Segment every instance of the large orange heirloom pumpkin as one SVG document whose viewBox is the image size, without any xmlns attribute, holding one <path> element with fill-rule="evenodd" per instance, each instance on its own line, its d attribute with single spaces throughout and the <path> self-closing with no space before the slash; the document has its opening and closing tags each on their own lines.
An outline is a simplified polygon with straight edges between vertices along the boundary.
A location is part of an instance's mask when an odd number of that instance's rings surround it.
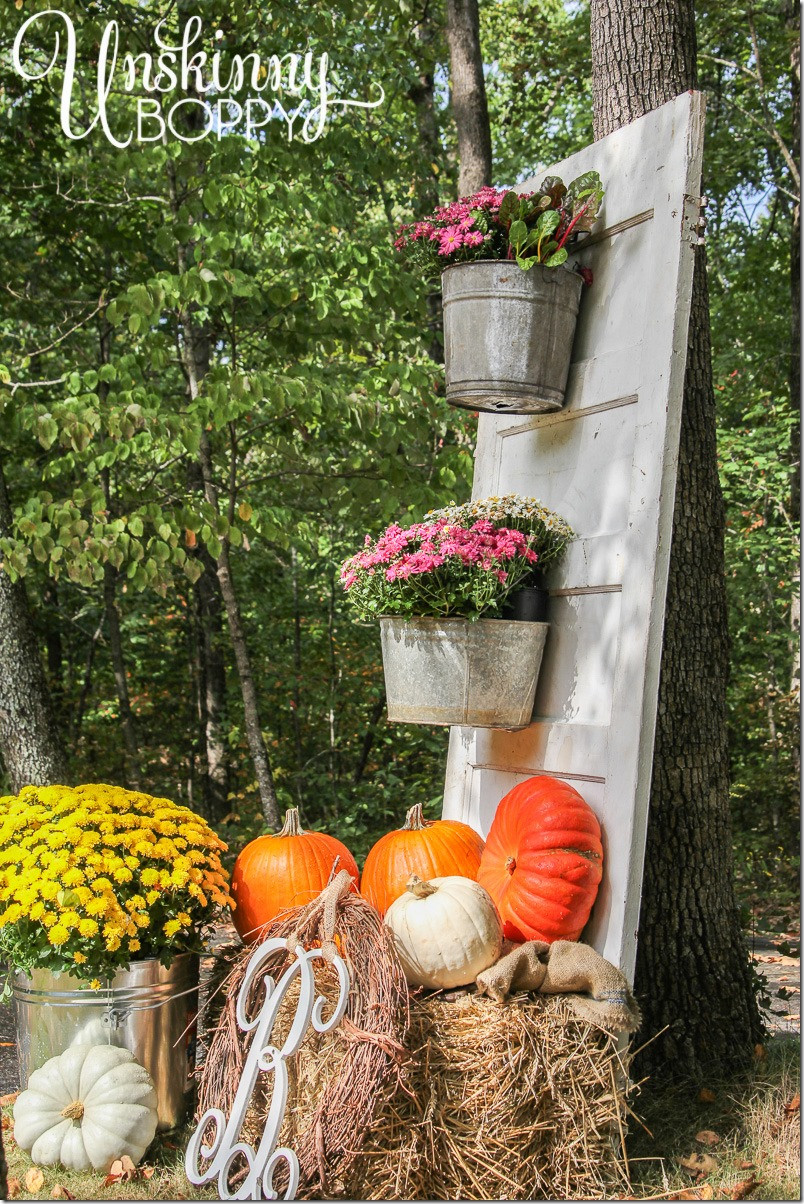
<svg viewBox="0 0 804 1204">
<path fill-rule="evenodd" d="M 414 873 L 425 882 L 438 877 L 461 876 L 476 880 L 484 841 L 469 825 L 453 820 L 424 821 L 421 803 L 409 808 L 403 828 L 386 834 L 370 850 L 363 869 L 361 893 L 382 915 L 405 892 L 408 879 Z"/>
<path fill-rule="evenodd" d="M 260 930 L 282 910 L 306 904 L 316 897 L 327 884 L 335 861 L 339 859 L 337 869 L 347 869 L 358 886 L 359 871 L 353 856 L 345 845 L 337 839 L 323 833 L 306 831 L 301 828 L 297 808 L 290 808 L 286 813 L 284 825 L 279 833 L 259 837 L 247 844 L 236 860 L 231 879 L 231 892 L 237 905 L 233 913 L 234 924 L 242 939 L 252 941 L 260 937 Z"/>
<path fill-rule="evenodd" d="M 493 899 L 503 921 L 505 938 L 516 941 L 538 940 L 550 943 L 558 939 L 577 940 L 589 917 L 601 881 L 603 853 L 600 826 L 593 811 L 573 787 L 554 777 L 535 776 L 513 788 L 501 801 L 489 831 L 477 878 Z"/>
</svg>

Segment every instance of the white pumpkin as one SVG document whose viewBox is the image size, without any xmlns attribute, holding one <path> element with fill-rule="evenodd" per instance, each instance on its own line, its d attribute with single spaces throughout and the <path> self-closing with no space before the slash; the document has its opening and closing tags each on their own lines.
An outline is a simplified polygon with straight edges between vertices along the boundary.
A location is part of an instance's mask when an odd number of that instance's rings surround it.
<svg viewBox="0 0 804 1204">
<path fill-rule="evenodd" d="M 30 1076 L 28 1087 L 18 1097 L 14 1106 L 14 1137 L 20 1147 L 29 1152 L 34 1162 L 41 1165 L 57 1165 L 80 1171 L 93 1170 L 108 1172 L 112 1162 L 127 1154 L 136 1165 L 152 1141 L 157 1128 L 157 1097 L 152 1078 L 127 1049 L 106 1045 L 78 1045 L 51 1059 Z"/>
<path fill-rule="evenodd" d="M 392 933 L 396 950 L 409 985 L 436 988 L 450 988 L 466 985 L 498 959 L 502 948 L 502 923 L 489 893 L 475 881 L 461 876 L 436 877 L 428 883 L 411 874 L 406 891 L 391 905 L 383 921 Z"/>
</svg>

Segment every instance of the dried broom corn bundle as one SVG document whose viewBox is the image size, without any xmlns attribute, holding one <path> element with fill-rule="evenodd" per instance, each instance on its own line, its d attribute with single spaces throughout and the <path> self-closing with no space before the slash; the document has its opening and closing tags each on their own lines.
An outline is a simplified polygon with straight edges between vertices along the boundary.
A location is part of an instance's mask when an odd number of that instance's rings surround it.
<svg viewBox="0 0 804 1204">
<path fill-rule="evenodd" d="M 300 1197 L 330 1193 L 330 1183 L 347 1177 L 384 1099 L 399 1090 L 406 1049 L 408 1018 L 408 993 L 405 979 L 379 915 L 364 899 L 348 890 L 350 876 L 342 871 L 312 904 L 284 912 L 263 931 L 262 938 L 278 937 L 306 947 L 333 944 L 349 966 L 352 985 L 346 1015 L 332 1034 L 310 1033 L 293 1066 L 290 1097 L 280 1141 L 294 1149 L 300 1162 Z M 253 949 L 252 945 L 241 950 L 223 987 L 226 998 L 200 1077 L 198 1115 L 215 1106 L 229 1115 L 253 1033 L 241 1033 L 236 1020 L 236 1002 Z M 281 1044 L 295 1013 L 299 986 L 295 982 L 283 1002 L 272 1041 Z M 261 1130 L 272 1087 L 263 1081 L 267 1097 L 255 1092 L 244 1136 Z M 337 978 L 331 967 L 322 962 L 316 968 L 316 983 L 321 994 L 335 1001 L 338 994 Z M 294 952 L 278 953 L 269 970 L 276 981 L 294 959 Z M 255 1015 L 262 1003 L 262 983 L 255 983 L 250 1012 Z"/>
</svg>

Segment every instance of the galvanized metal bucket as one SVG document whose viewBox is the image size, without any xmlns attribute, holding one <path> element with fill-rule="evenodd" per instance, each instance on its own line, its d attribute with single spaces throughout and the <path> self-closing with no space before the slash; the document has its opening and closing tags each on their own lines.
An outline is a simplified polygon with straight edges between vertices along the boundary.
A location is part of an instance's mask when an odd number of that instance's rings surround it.
<svg viewBox="0 0 804 1204">
<path fill-rule="evenodd" d="M 534 413 L 559 409 L 563 405 L 583 280 L 577 272 L 561 267 L 550 270 L 539 264 L 524 272 L 514 261 L 481 260 L 451 265 L 442 274 L 446 395 L 448 403 L 475 410 L 508 413 Z"/>
<path fill-rule="evenodd" d="M 37 969 L 30 976 L 18 971 L 13 982 L 21 1087 L 25 1087 L 32 1072 L 73 1045 L 106 1044 L 127 1048 L 149 1072 L 156 1086 L 159 1129 L 169 1129 L 182 1122 L 195 1056 L 195 1022 L 198 1004 L 198 958 L 190 954 L 181 954 L 166 968 L 154 958 L 132 963 L 128 970 L 120 971 L 97 991 L 72 975 Z"/>
<path fill-rule="evenodd" d="M 391 722 L 518 729 L 531 723 L 536 686 L 549 624 L 498 619 L 480 620 L 384 617 L 380 621 L 388 716 Z"/>
</svg>

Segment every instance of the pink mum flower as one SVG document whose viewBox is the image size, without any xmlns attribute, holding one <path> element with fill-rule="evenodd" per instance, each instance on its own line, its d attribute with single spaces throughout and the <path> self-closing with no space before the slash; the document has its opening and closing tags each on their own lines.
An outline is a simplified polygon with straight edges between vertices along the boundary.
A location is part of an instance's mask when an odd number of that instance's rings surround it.
<svg viewBox="0 0 804 1204">
<path fill-rule="evenodd" d="M 463 235 L 459 226 L 449 226 L 439 232 L 439 255 L 446 255 L 454 251 L 459 249 L 463 242 Z"/>
</svg>

